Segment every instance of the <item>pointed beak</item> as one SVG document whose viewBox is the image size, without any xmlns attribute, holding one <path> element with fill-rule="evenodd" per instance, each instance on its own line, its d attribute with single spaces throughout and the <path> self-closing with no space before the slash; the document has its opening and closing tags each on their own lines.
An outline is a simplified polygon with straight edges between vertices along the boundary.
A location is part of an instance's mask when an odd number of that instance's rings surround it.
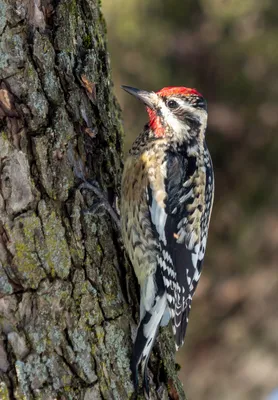
<svg viewBox="0 0 278 400">
<path fill-rule="evenodd" d="M 148 107 L 152 109 L 155 109 L 155 104 L 157 99 L 157 95 L 153 92 L 150 92 L 127 86 L 122 85 L 121 88 L 141 101 Z"/>
</svg>

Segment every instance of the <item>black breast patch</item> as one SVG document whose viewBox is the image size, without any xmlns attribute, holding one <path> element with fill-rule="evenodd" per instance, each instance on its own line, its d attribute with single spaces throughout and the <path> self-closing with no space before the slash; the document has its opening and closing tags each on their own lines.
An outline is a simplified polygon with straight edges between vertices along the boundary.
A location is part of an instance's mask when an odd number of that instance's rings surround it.
<svg viewBox="0 0 278 400">
<path fill-rule="evenodd" d="M 183 153 L 173 152 L 169 151 L 166 153 L 167 163 L 167 177 L 165 180 L 165 187 L 167 195 L 166 206 L 166 214 L 178 214 L 180 204 L 179 199 L 190 191 L 191 187 L 184 186 L 184 183 L 191 177 L 194 172 L 196 168 L 196 157 L 188 157 Z"/>
</svg>

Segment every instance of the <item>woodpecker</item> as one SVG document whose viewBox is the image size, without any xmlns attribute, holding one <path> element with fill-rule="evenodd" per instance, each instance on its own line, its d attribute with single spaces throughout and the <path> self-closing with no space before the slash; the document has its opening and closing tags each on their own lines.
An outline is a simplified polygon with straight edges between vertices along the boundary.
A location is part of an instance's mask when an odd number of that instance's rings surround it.
<svg viewBox="0 0 278 400">
<path fill-rule="evenodd" d="M 184 87 L 166 87 L 157 92 L 150 92 L 122 85 L 122 88 L 145 104 L 149 117 L 149 121 L 135 141 L 125 162 L 122 180 L 121 203 L 121 227 L 124 244 L 132 264 L 140 286 L 140 320 L 134 345 L 131 366 L 135 388 L 138 388 L 138 370 L 141 363 L 143 374 L 143 387 L 148 395 L 147 363 L 160 325 L 167 325 L 170 319 L 177 349 L 183 344 L 193 295 L 196 289 L 200 276 L 205 252 L 214 194 L 214 179 L 212 162 L 205 140 L 205 135 L 207 124 L 207 104 L 203 97 L 197 90 Z"/>
</svg>

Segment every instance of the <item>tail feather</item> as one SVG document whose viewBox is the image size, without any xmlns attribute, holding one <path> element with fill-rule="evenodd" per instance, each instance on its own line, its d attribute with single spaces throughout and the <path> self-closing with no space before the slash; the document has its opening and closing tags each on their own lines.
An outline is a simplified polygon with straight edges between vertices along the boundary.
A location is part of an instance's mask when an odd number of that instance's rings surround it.
<svg viewBox="0 0 278 400">
<path fill-rule="evenodd" d="M 186 332 L 187 325 L 188 321 L 188 314 L 187 309 L 181 314 L 180 318 L 175 318 L 175 320 L 173 322 L 173 329 L 175 338 L 176 350 L 177 350 L 183 345 Z"/>
<path fill-rule="evenodd" d="M 149 392 L 147 372 L 147 366 L 149 358 L 160 324 L 162 318 L 165 311 L 166 305 L 166 292 L 161 296 L 156 296 L 153 307 L 148 311 L 146 311 L 139 325 L 135 341 L 133 348 L 133 352 L 131 364 L 131 368 L 135 391 L 138 387 L 138 369 L 141 362 L 143 373 L 143 386 L 145 391 L 148 396 Z"/>
<path fill-rule="evenodd" d="M 181 308 L 178 311 L 176 308 L 172 324 L 173 330 L 175 338 L 176 350 L 177 350 L 183 345 L 187 327 L 188 323 L 189 314 L 191 307 L 191 300 L 189 299 L 186 307 L 183 311 Z"/>
</svg>

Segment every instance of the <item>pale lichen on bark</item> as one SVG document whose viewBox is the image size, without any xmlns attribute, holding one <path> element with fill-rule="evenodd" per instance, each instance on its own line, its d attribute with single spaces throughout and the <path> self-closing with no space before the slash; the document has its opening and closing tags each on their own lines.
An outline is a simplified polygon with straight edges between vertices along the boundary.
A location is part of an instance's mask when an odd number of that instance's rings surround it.
<svg viewBox="0 0 278 400">
<path fill-rule="evenodd" d="M 83 179 L 96 178 L 101 186 L 115 195 L 119 195 L 122 163 L 122 128 L 119 122 L 119 108 L 113 96 L 106 45 L 104 21 L 97 0 L 0 0 L 0 253 L 0 399 L 129 399 L 134 392 L 129 369 L 132 341 L 135 329 L 134 315 L 137 309 L 134 278 L 124 257 L 119 236 L 108 216 L 84 213 L 85 209 L 96 200 L 91 193 L 77 189 Z M 158 352 L 164 355 L 164 363 L 153 355 L 151 364 L 156 371 L 166 371 L 170 377 L 161 377 L 162 388 L 158 395 L 153 384 L 151 398 L 184 398 L 176 376 L 172 350 L 166 347 L 172 341 L 165 336 L 165 342 Z M 87 93 L 85 82 L 89 82 L 96 93 Z"/>
</svg>

